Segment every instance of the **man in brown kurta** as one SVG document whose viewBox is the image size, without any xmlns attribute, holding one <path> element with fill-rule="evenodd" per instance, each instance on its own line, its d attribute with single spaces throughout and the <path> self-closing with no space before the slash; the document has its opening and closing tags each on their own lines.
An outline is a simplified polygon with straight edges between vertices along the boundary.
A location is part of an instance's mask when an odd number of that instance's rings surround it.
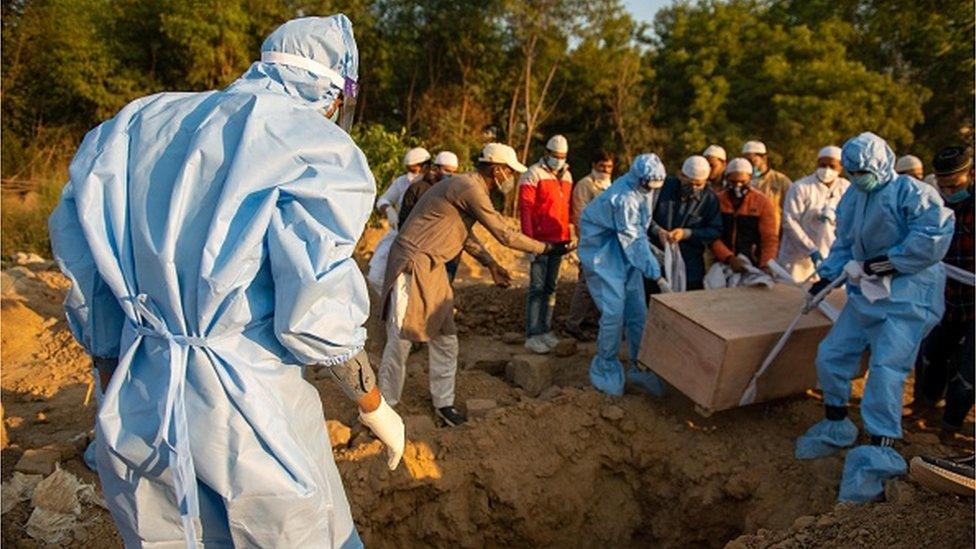
<svg viewBox="0 0 976 549">
<path fill-rule="evenodd" d="M 495 210 L 489 197 L 489 190 L 495 187 L 504 192 L 506 186 L 514 184 L 514 174 L 527 169 L 518 161 L 514 151 L 506 145 L 491 143 L 484 147 L 477 171 L 458 175 L 437 183 L 424 193 L 412 211 L 409 222 L 401 229 L 390 251 L 382 296 L 382 318 L 387 321 L 387 341 L 379 371 L 379 388 L 388 402 L 393 406 L 400 400 L 405 376 L 405 365 L 411 342 L 428 342 L 430 386 L 433 403 L 438 415 L 450 425 L 457 425 L 466 420 L 453 407 L 458 346 L 453 314 L 453 293 L 444 265 L 464 249 L 490 271 L 496 284 L 505 287 L 512 281 L 508 272 L 495 261 L 472 232 L 473 223 L 479 222 L 504 246 L 530 253 L 566 253 L 566 246 L 546 244 L 529 238 L 513 227 Z"/>
</svg>

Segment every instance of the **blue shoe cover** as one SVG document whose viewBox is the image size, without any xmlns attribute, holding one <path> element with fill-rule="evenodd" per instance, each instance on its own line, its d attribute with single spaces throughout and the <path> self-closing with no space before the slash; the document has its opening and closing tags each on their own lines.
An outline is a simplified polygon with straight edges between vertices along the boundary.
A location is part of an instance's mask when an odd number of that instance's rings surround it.
<svg viewBox="0 0 976 549">
<path fill-rule="evenodd" d="M 806 433 L 797 439 L 795 449 L 795 458 L 802 460 L 818 459 L 835 453 L 841 449 L 853 445 L 858 435 L 858 429 L 848 417 L 841 420 L 831 420 L 825 419 L 812 426 Z"/>
<path fill-rule="evenodd" d="M 619 361 L 607 361 L 595 355 L 589 369 L 589 377 L 593 385 L 602 392 L 614 396 L 622 396 L 624 392 L 624 387 L 625 381 L 623 367 Z"/>
<path fill-rule="evenodd" d="M 642 370 L 632 367 L 627 373 L 627 383 L 637 387 L 654 397 L 663 397 L 666 393 L 666 387 L 657 375 L 650 371 Z"/>
<path fill-rule="evenodd" d="M 839 501 L 851 502 L 860 504 L 875 501 L 884 494 L 884 481 L 905 474 L 907 470 L 907 464 L 900 454 L 892 448 L 872 445 L 861 445 L 847 453 L 838 497 Z"/>
<path fill-rule="evenodd" d="M 86 466 L 92 471 L 97 472 L 96 449 L 96 441 L 92 440 L 87 447 L 83 455 L 83 460 Z"/>
</svg>

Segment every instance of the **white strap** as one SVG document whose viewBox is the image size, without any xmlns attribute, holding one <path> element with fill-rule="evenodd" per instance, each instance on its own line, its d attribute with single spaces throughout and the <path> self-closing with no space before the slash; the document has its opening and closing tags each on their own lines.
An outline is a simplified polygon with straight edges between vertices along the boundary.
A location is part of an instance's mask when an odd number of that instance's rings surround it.
<svg viewBox="0 0 976 549">
<path fill-rule="evenodd" d="M 343 88 L 345 79 L 337 72 L 323 64 L 309 58 L 289 53 L 273 51 L 267 51 L 261 53 L 261 62 L 279 64 L 291 66 L 303 69 L 315 74 L 329 79 L 333 85 L 339 88 Z"/>
<path fill-rule="evenodd" d="M 965 285 L 972 286 L 976 285 L 976 275 L 956 266 L 943 262 L 948 278 L 949 278 Z"/>
</svg>

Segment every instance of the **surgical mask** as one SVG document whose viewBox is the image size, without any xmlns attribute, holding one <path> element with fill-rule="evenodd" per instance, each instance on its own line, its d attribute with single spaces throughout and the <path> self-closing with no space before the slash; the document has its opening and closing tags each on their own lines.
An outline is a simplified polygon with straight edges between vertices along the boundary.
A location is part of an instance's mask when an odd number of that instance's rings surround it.
<svg viewBox="0 0 976 549">
<path fill-rule="evenodd" d="M 952 204 L 961 202 L 967 199 L 970 195 L 970 191 L 967 187 L 963 189 L 949 195 L 943 195 L 944 200 L 948 203 Z"/>
<path fill-rule="evenodd" d="M 834 183 L 839 174 L 837 171 L 829 167 L 821 167 L 816 170 L 816 176 L 818 180 L 826 184 Z"/>
<path fill-rule="evenodd" d="M 654 189 L 658 189 L 662 187 L 664 182 L 663 180 L 646 179 L 638 181 L 638 189 L 642 192 L 647 193 Z"/>
<path fill-rule="evenodd" d="M 499 191 L 506 195 L 507 195 L 514 189 L 515 179 L 514 174 L 499 182 L 496 178 L 494 181 Z"/>
<path fill-rule="evenodd" d="M 729 191 L 733 198 L 740 200 L 744 198 L 748 193 L 750 189 L 748 185 L 733 185 L 729 187 Z"/>
<path fill-rule="evenodd" d="M 872 173 L 866 173 L 861 175 L 852 175 L 850 180 L 852 184 L 860 190 L 866 193 L 869 193 L 877 189 L 881 184 L 876 175 Z"/>
<path fill-rule="evenodd" d="M 423 177 L 424 173 L 423 171 L 419 171 L 421 172 L 413 173 L 407 172 L 407 178 L 410 183 L 413 183 L 419 180 Z"/>
<path fill-rule="evenodd" d="M 553 171 L 558 171 L 562 169 L 565 165 L 566 161 L 565 159 L 558 158 L 551 156 L 547 156 L 545 160 L 546 165 Z"/>
<path fill-rule="evenodd" d="M 597 181 L 605 181 L 610 179 L 610 174 L 594 169 L 591 172 L 591 178 Z"/>
<path fill-rule="evenodd" d="M 752 174 L 753 179 L 754 178 L 760 178 L 762 174 L 759 168 L 754 166 Z"/>
</svg>

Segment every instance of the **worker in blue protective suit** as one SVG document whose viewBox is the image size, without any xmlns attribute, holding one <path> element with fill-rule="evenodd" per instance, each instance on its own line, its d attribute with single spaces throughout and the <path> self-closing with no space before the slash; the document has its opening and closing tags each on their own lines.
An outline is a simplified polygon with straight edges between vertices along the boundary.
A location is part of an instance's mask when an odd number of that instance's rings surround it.
<svg viewBox="0 0 976 549">
<path fill-rule="evenodd" d="M 163 93 L 136 100 L 86 136 L 70 167 L 70 179 L 49 222 L 54 254 L 71 283 L 65 306 L 72 333 L 93 357 L 104 388 L 96 423 L 96 461 L 106 500 L 126 546 L 361 547 L 333 458 L 318 391 L 302 379 L 303 367 L 326 368 L 345 393 L 359 404 L 361 421 L 387 445 L 387 466 L 394 468 L 403 452 L 403 422 L 381 398 L 364 349 L 369 304 L 365 282 L 351 255 L 374 203 L 375 183 L 363 154 L 336 120 L 346 127 L 356 90 L 358 55 L 349 19 L 340 15 L 292 20 L 279 27 L 263 42 L 261 59 L 225 90 L 205 93 Z"/>
<path fill-rule="evenodd" d="M 644 295 L 644 277 L 651 279 L 666 287 L 659 264 L 651 250 L 647 235 L 653 209 L 653 199 L 665 179 L 665 168 L 655 154 L 643 154 L 636 158 L 628 173 L 614 181 L 609 188 L 588 204 L 581 215 L 579 225 L 580 236 L 578 254 L 592 297 L 600 312 L 597 352 L 592 361 L 589 371 L 590 380 L 597 389 L 611 395 L 622 395 L 625 387 L 625 371 L 617 355 L 625 328 L 632 364 L 626 374 L 626 381 L 656 396 L 664 394 L 664 384 L 651 372 L 638 369 L 636 363 L 647 311 Z"/>
<path fill-rule="evenodd" d="M 868 375 L 861 403 L 861 415 L 871 442 L 847 452 L 839 494 L 840 501 L 869 502 L 884 493 L 884 480 L 905 473 L 907 464 L 893 447 L 893 441 L 901 437 L 902 390 L 906 377 L 911 370 L 921 341 L 942 317 L 945 274 L 940 262 L 951 242 L 955 222 L 951 210 L 945 208 L 937 190 L 908 176 L 894 173 L 895 156 L 884 140 L 869 132 L 850 139 L 842 149 L 842 163 L 853 185 L 838 204 L 836 240 L 818 272 L 821 279 L 809 290 L 812 296 L 846 271 L 862 274 L 860 286 L 848 280 L 846 305 L 832 329 L 819 346 L 816 365 L 826 407 L 826 418 L 809 429 L 796 443 L 796 458 L 817 459 L 854 444 L 859 434 L 856 427 L 846 414 L 852 379 L 859 374 L 861 354 L 867 349 L 871 351 Z M 891 294 L 866 293 L 865 280 L 883 287 L 887 276 Z"/>
</svg>

